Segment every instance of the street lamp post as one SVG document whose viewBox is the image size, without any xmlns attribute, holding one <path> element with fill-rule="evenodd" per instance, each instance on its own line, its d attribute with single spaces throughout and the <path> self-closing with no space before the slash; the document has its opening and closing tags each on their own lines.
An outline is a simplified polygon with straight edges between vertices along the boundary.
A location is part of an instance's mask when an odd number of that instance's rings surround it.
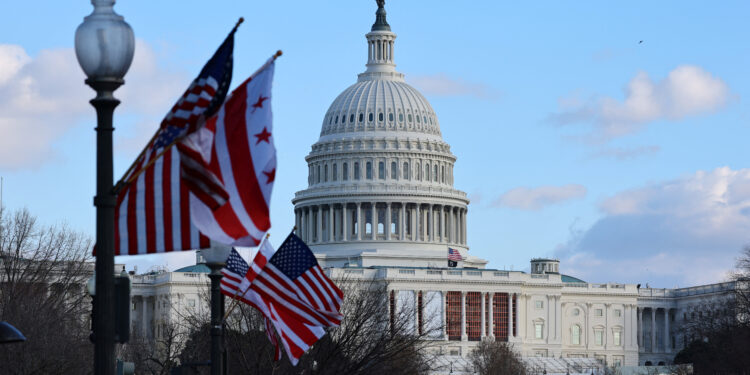
<svg viewBox="0 0 750 375">
<path fill-rule="evenodd" d="M 207 265 L 211 270 L 209 277 L 211 281 L 211 326 L 210 330 L 211 338 L 211 375 L 223 375 L 224 371 L 223 366 L 223 329 L 224 303 L 220 288 L 220 284 L 222 276 L 221 270 L 225 265 L 228 257 L 231 251 L 231 247 L 213 242 L 210 249 L 201 250 Z"/>
<path fill-rule="evenodd" d="M 97 157 L 96 162 L 97 184 L 94 202 L 96 209 L 96 301 L 94 321 L 94 335 L 96 339 L 94 355 L 94 366 L 95 374 L 113 375 L 115 371 L 115 358 L 114 354 L 115 336 L 114 251 L 114 219 L 115 197 L 112 189 L 113 185 L 112 119 L 114 110 L 119 103 L 112 93 L 124 83 L 123 78 L 132 61 L 134 50 L 134 37 L 132 29 L 122 18 L 113 11 L 115 0 L 91 0 L 94 10 L 75 31 L 75 49 L 78 62 L 87 77 L 85 82 L 96 91 L 96 97 L 90 101 L 97 111 Z"/>
</svg>

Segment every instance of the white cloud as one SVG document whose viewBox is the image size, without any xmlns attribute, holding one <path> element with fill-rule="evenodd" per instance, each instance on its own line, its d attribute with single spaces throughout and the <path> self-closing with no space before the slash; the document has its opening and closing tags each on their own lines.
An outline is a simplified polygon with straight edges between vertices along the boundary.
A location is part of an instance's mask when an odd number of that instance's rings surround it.
<svg viewBox="0 0 750 375">
<path fill-rule="evenodd" d="M 750 169 L 733 170 L 724 166 L 711 171 L 701 171 L 689 176 L 622 192 L 603 201 L 600 206 L 604 216 L 586 230 L 573 233 L 570 241 L 557 249 L 557 256 L 563 258 L 567 272 L 592 281 L 622 281 L 644 283 L 671 288 L 675 282 L 683 286 L 720 281 L 733 266 L 734 260 L 743 246 L 750 242 Z"/>
<path fill-rule="evenodd" d="M 94 92 L 84 84 L 85 76 L 78 65 L 73 48 L 42 50 L 33 58 L 19 45 L 0 45 L 0 168 L 15 169 L 29 167 L 38 167 L 55 156 L 55 143 L 60 137 L 83 119 L 95 121 L 95 112 L 88 102 L 94 96 Z M 134 60 L 124 86 L 114 94 L 124 103 L 115 111 L 116 115 L 132 115 L 135 120 L 149 124 L 150 129 L 140 129 L 135 137 L 142 147 L 158 126 L 159 120 L 187 86 L 189 81 L 180 75 L 158 66 L 154 52 L 148 44 L 138 39 Z"/>
<path fill-rule="evenodd" d="M 483 99 L 493 99 L 499 96 L 499 93 L 494 89 L 484 84 L 469 82 L 459 78 L 453 78 L 443 73 L 438 73 L 431 75 L 417 75 L 409 77 L 410 83 L 417 87 L 421 92 L 428 95 L 449 96 L 470 96 Z"/>
<path fill-rule="evenodd" d="M 609 97 L 602 97 L 575 104 L 576 100 L 569 98 L 561 98 L 561 112 L 553 115 L 552 120 L 560 124 L 583 123 L 592 123 L 594 127 L 588 140 L 602 142 L 639 131 L 645 124 L 659 120 L 675 121 L 687 117 L 715 112 L 727 104 L 730 94 L 729 89 L 725 82 L 699 67 L 691 65 L 683 65 L 675 68 L 661 81 L 655 82 L 644 72 L 639 72 L 628 84 L 625 90 L 625 97 L 622 101 Z"/>
<path fill-rule="evenodd" d="M 522 187 L 515 188 L 508 191 L 503 194 L 493 202 L 493 206 L 503 206 L 523 210 L 538 210 L 546 206 L 573 199 L 577 199 L 585 197 L 587 191 L 584 186 L 575 184 L 569 184 L 562 186 L 542 186 L 534 188 Z"/>
</svg>

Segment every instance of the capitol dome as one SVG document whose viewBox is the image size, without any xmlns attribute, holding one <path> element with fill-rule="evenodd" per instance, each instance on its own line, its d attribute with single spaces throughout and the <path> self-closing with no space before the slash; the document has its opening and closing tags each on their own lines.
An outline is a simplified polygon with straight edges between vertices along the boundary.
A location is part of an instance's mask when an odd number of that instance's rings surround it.
<svg viewBox="0 0 750 375">
<path fill-rule="evenodd" d="M 464 258 L 463 267 L 482 267 L 486 261 L 467 255 L 466 218 L 468 201 L 466 193 L 453 188 L 453 169 L 456 158 L 443 140 L 437 115 L 424 96 L 404 81 L 404 75 L 396 71 L 393 57 L 395 36 L 387 22 L 385 9 L 380 5 L 370 32 L 366 34 L 368 58 L 365 71 L 359 74 L 356 82 L 338 95 L 324 115 L 320 136 L 306 159 L 309 169 L 307 189 L 297 192 L 294 199 L 297 232 L 313 250 L 321 264 L 329 266 L 378 266 L 403 265 L 431 267 L 445 265 L 448 247 L 459 250 Z"/>
</svg>

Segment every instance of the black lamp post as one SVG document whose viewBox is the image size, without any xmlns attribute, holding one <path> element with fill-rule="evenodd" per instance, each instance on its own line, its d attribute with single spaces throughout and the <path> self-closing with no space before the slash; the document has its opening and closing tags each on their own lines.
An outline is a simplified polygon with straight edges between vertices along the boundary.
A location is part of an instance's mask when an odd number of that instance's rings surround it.
<svg viewBox="0 0 750 375">
<path fill-rule="evenodd" d="M 209 277 L 211 281 L 211 327 L 210 331 L 211 337 L 211 375 L 224 375 L 223 323 L 222 322 L 224 314 L 224 299 L 220 289 L 220 284 L 222 276 L 221 270 L 225 265 L 232 247 L 213 242 L 210 249 L 201 250 L 207 265 L 211 270 Z"/>
<path fill-rule="evenodd" d="M 112 123 L 114 109 L 120 102 L 113 97 L 113 92 L 124 83 L 123 78 L 130 66 L 134 52 L 134 35 L 131 27 L 118 15 L 113 11 L 115 0 L 91 0 L 94 10 L 75 31 L 75 48 L 77 59 L 87 78 L 85 82 L 96 91 L 97 96 L 89 102 L 95 107 L 97 114 L 97 157 L 96 162 L 97 184 L 94 202 L 96 209 L 96 294 L 94 325 L 94 334 L 96 338 L 94 361 L 95 374 L 113 375 L 115 371 L 115 357 L 114 352 L 115 334 L 114 251 L 114 219 L 115 197 L 113 191 L 113 170 L 112 133 L 114 129 Z"/>
</svg>

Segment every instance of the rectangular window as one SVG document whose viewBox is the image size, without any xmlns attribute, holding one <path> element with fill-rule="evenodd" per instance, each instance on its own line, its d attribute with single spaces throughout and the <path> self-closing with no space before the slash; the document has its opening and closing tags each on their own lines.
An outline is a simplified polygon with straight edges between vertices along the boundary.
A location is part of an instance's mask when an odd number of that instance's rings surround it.
<svg viewBox="0 0 750 375">
<path fill-rule="evenodd" d="M 615 317 L 621 317 L 622 315 L 622 310 L 617 309 L 614 311 Z"/>
<path fill-rule="evenodd" d="M 337 181 L 338 173 L 337 164 L 335 163 L 333 164 L 332 175 L 332 181 Z"/>
<path fill-rule="evenodd" d="M 595 331 L 595 344 L 599 346 L 602 346 L 603 344 L 603 331 L 599 330 L 597 331 Z"/>
<path fill-rule="evenodd" d="M 535 338 L 538 339 L 542 339 L 543 337 L 543 323 L 535 323 Z"/>
<path fill-rule="evenodd" d="M 390 172 L 392 181 L 393 180 L 396 180 L 398 175 L 397 163 L 396 162 L 392 162 L 391 165 L 391 172 Z"/>
<path fill-rule="evenodd" d="M 402 172 L 403 170 L 403 178 L 406 179 L 404 180 L 409 179 L 409 172 L 408 163 L 406 162 L 404 162 Z"/>
<path fill-rule="evenodd" d="M 505 293 L 495 293 L 493 300 L 493 309 L 494 335 L 497 341 L 508 341 L 508 295 Z"/>
<path fill-rule="evenodd" d="M 324 165 L 324 182 L 328 182 L 328 165 L 326 165 L 328 164 Z"/>
<path fill-rule="evenodd" d="M 366 162 L 366 179 L 371 180 L 373 179 L 372 163 L 370 162 Z"/>
<path fill-rule="evenodd" d="M 481 337 L 481 292 L 468 292 L 466 295 L 466 304 L 465 308 L 466 314 L 466 331 L 469 341 L 479 341 Z"/>
<path fill-rule="evenodd" d="M 385 165 L 382 161 L 378 163 L 378 178 L 382 180 L 386 179 L 385 178 Z"/>
<path fill-rule="evenodd" d="M 358 162 L 355 162 L 354 165 L 354 179 L 356 180 L 360 180 L 360 167 Z"/>
<path fill-rule="evenodd" d="M 617 331 L 616 330 L 613 334 L 613 339 L 615 347 L 616 346 L 621 346 L 621 332 Z"/>
<path fill-rule="evenodd" d="M 342 168 L 343 176 L 343 180 L 346 181 L 347 181 L 349 177 L 348 164 L 349 163 L 343 163 Z"/>
<path fill-rule="evenodd" d="M 603 310 L 601 309 L 596 309 L 595 312 L 595 316 L 600 317 L 604 316 L 603 315 Z"/>
<path fill-rule="evenodd" d="M 543 307 L 543 301 L 535 301 L 535 305 L 536 309 L 542 309 Z"/>
<path fill-rule="evenodd" d="M 449 340 L 458 341 L 461 339 L 461 292 L 448 292 L 446 296 L 446 331 Z"/>
</svg>

